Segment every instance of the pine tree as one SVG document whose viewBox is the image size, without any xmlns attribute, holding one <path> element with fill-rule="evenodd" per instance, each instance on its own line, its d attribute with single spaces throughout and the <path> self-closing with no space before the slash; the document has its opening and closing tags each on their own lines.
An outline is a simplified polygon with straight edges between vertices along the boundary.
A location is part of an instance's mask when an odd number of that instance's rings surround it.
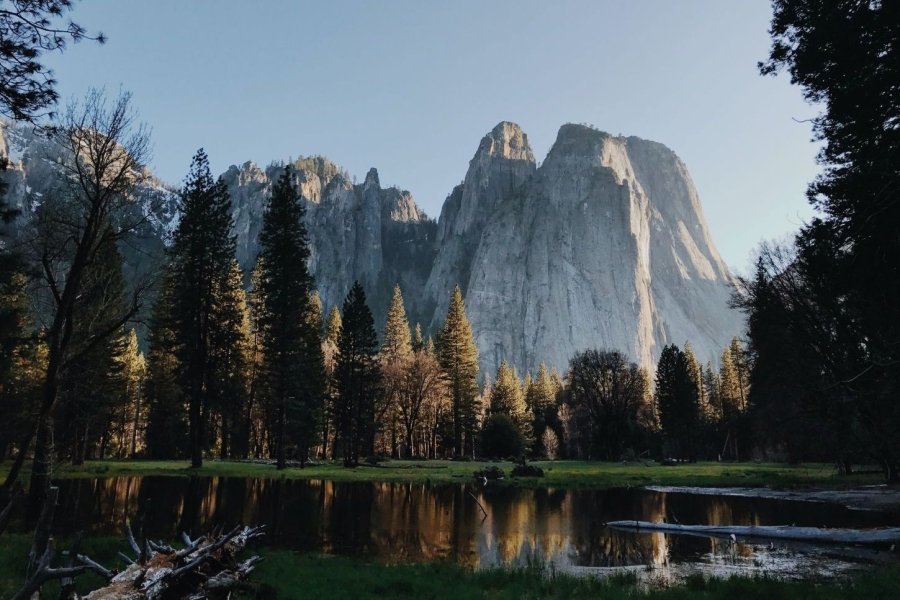
<svg viewBox="0 0 900 600">
<path fill-rule="evenodd" d="M 123 416 L 127 426 L 123 427 L 124 435 L 120 445 L 123 449 L 122 456 L 130 456 L 133 460 L 144 445 L 144 434 L 142 430 L 146 422 L 146 407 L 143 401 L 146 372 L 146 361 L 144 355 L 140 352 L 136 330 L 131 327 L 126 336 L 124 351 L 121 358 L 122 364 L 122 375 L 125 385 L 124 389 L 125 397 Z"/>
<path fill-rule="evenodd" d="M 147 406 L 146 444 L 148 458 L 160 460 L 178 458 L 189 453 L 186 399 L 180 381 L 179 343 L 173 311 L 174 276 L 169 270 L 162 275 L 162 285 L 153 307 L 149 330 L 149 349 L 147 357 L 147 373 L 145 387 Z"/>
<path fill-rule="evenodd" d="M 173 274 L 173 315 L 180 342 L 178 350 L 184 387 L 189 403 L 188 417 L 190 432 L 191 467 L 198 468 L 202 466 L 208 403 L 208 392 L 212 383 L 210 353 L 211 337 L 216 326 L 215 313 L 216 290 L 223 285 L 235 256 L 235 239 L 232 233 L 231 201 L 224 180 L 215 181 L 211 174 L 207 157 L 201 148 L 195 155 L 181 194 L 180 203 L 181 218 L 174 234 L 170 254 L 170 261 Z"/>
<path fill-rule="evenodd" d="M 396 285 L 385 323 L 382 346 L 380 352 L 381 369 L 383 381 L 383 393 L 378 404 L 375 418 L 385 434 L 389 434 L 391 455 L 397 455 L 399 451 L 398 436 L 400 425 L 400 409 L 401 397 L 407 390 L 407 378 L 413 357 L 409 325 L 406 314 L 400 286 Z"/>
<path fill-rule="evenodd" d="M 316 309 L 310 299 L 314 283 L 307 264 L 310 254 L 305 218 L 305 207 L 299 194 L 292 184 L 292 172 L 288 165 L 276 184 L 264 216 L 260 239 L 262 267 L 264 370 L 267 382 L 266 388 L 275 421 L 275 444 L 278 470 L 286 468 L 286 445 L 292 441 L 297 445 L 303 467 L 307 458 L 309 448 L 315 443 L 325 388 L 321 324 L 316 324 Z"/>
<path fill-rule="evenodd" d="M 528 446 L 532 440 L 533 425 L 530 412 L 526 406 L 522 385 L 515 370 L 504 359 L 501 363 L 498 371 L 496 381 L 491 392 L 490 414 L 503 414 L 511 418 Z"/>
<path fill-rule="evenodd" d="M 537 376 L 527 390 L 526 395 L 526 403 L 531 409 L 534 419 L 533 432 L 544 431 L 548 426 L 555 431 L 560 429 L 556 401 L 556 390 L 550 373 L 543 362 L 539 366 Z M 543 437 L 537 439 L 534 454 L 539 455 L 544 454 Z"/>
<path fill-rule="evenodd" d="M 322 410 L 322 458 L 327 457 L 331 449 L 331 455 L 335 456 L 335 448 L 328 443 L 334 438 L 335 414 L 335 403 L 337 396 L 337 389 L 335 377 L 335 373 L 338 351 L 338 343 L 342 324 L 340 312 L 335 305 L 330 311 L 325 328 L 325 338 L 322 345 L 326 380 L 326 392 Z"/>
<path fill-rule="evenodd" d="M 478 405 L 477 400 L 478 351 L 474 341 L 471 326 L 466 316 L 462 293 L 457 285 L 452 294 L 445 323 L 438 334 L 439 348 L 439 360 L 450 382 L 451 390 L 454 452 L 458 456 L 473 456 L 475 445 L 474 435 L 477 424 Z"/>
<path fill-rule="evenodd" d="M 738 337 L 734 335 L 728 349 L 731 356 L 731 361 L 735 370 L 736 386 L 740 403 L 740 408 L 743 413 L 747 408 L 747 400 L 749 393 L 749 369 L 746 358 L 746 354 Z"/>
<path fill-rule="evenodd" d="M 340 312 L 336 305 L 331 310 L 327 321 L 325 339 L 336 345 L 337 345 L 339 339 L 341 326 L 342 326 L 342 320 Z"/>
<path fill-rule="evenodd" d="M 309 294 L 309 307 L 307 314 L 308 326 L 312 328 L 316 328 L 320 331 L 320 336 L 324 336 L 323 306 L 318 291 L 314 290 Z"/>
<path fill-rule="evenodd" d="M 707 362 L 704 377 L 704 386 L 706 394 L 706 413 L 712 423 L 718 422 L 722 417 L 722 407 L 719 388 L 719 378 L 711 362 Z"/>
<path fill-rule="evenodd" d="M 414 330 L 412 341 L 412 348 L 413 352 L 419 352 L 425 350 L 425 343 L 423 339 L 420 323 L 416 323 Z"/>
<path fill-rule="evenodd" d="M 685 353 L 673 344 L 663 348 L 657 367 L 655 397 L 663 430 L 672 445 L 671 449 L 684 458 L 695 459 L 695 438 L 698 432 L 699 416 L 698 393 L 695 383 L 691 376 Z"/>
<path fill-rule="evenodd" d="M 345 466 L 358 465 L 361 455 L 374 453 L 375 421 L 375 406 L 381 392 L 380 385 L 381 376 L 377 360 L 378 342 L 371 311 L 367 305 L 365 293 L 359 282 L 355 282 L 344 302 L 335 373 L 337 392 L 335 415 L 338 435 L 336 450 L 343 459 Z"/>
<path fill-rule="evenodd" d="M 242 437 L 248 441 L 247 455 L 260 456 L 264 445 L 265 435 L 259 400 L 264 394 L 265 380 L 263 376 L 263 341 L 265 334 L 264 314 L 265 306 L 262 284 L 264 274 L 263 261 L 258 257 L 251 274 L 251 286 L 247 296 L 247 306 L 249 330 L 248 343 L 248 394 L 245 409 Z"/>
<path fill-rule="evenodd" d="M 390 361 L 406 358 L 411 354 L 412 348 L 409 324 L 407 319 L 400 286 L 396 285 L 394 289 L 392 301 L 387 314 L 381 350 L 381 355 L 383 359 Z"/>
<path fill-rule="evenodd" d="M 693 351 L 690 341 L 686 341 L 684 347 L 685 360 L 689 376 L 698 392 L 698 404 L 701 408 L 701 414 L 703 413 L 703 409 L 706 405 L 706 396 L 703 378 L 703 369 L 696 357 Z"/>
<path fill-rule="evenodd" d="M 246 454 L 248 441 L 244 436 L 244 405 L 247 399 L 250 360 L 249 333 L 250 327 L 247 309 L 247 299 L 243 287 L 243 273 L 237 261 L 233 259 L 224 278 L 215 282 L 208 355 L 210 378 L 208 385 L 209 407 L 208 426 L 215 426 L 218 419 L 219 435 L 219 457 L 223 459 Z M 216 440 L 207 440 L 210 444 Z"/>
</svg>

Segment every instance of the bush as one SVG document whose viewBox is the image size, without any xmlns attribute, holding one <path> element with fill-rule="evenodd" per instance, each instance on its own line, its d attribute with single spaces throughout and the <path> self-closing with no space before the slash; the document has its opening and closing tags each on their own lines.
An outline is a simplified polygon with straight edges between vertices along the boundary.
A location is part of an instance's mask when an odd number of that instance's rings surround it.
<svg viewBox="0 0 900 600">
<path fill-rule="evenodd" d="M 484 479 L 491 480 L 496 480 L 503 479 L 505 475 L 504 471 L 498 467 L 494 466 L 490 466 L 473 473 L 474 478 L 480 480 Z"/>
<path fill-rule="evenodd" d="M 451 458 L 452 463 L 453 462 L 472 462 L 472 457 L 465 455 L 456 455 Z"/>
<path fill-rule="evenodd" d="M 517 477 L 544 477 L 544 470 L 533 465 L 521 464 L 513 468 L 510 476 Z"/>
<path fill-rule="evenodd" d="M 520 456 L 526 451 L 526 442 L 518 427 L 509 416 L 502 414 L 494 414 L 485 419 L 482 429 L 482 435 L 483 455 L 488 456 Z"/>
</svg>

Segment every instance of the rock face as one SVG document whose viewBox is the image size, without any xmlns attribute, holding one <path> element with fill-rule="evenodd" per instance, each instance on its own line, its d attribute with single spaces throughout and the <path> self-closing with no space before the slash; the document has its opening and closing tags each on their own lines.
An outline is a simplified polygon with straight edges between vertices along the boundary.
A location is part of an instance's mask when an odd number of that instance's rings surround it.
<svg viewBox="0 0 900 600">
<path fill-rule="evenodd" d="M 471 274 L 465 284 L 467 308 L 481 355 L 482 368 L 492 372 L 504 358 L 524 370 L 534 370 L 541 360 L 563 370 L 574 351 L 594 347 L 621 349 L 640 365 L 653 366 L 664 344 L 691 342 L 700 360 L 714 360 L 741 326 L 740 315 L 727 307 L 731 278 L 709 237 L 698 198 L 683 162 L 663 145 L 635 138 L 618 138 L 583 126 L 565 125 L 544 162 L 522 184 L 504 177 L 504 172 L 481 174 L 481 188 L 493 190 L 480 206 L 491 207 L 467 271 Z M 494 187 L 482 183 L 487 180 L 506 186 L 499 202 L 495 201 Z M 442 287 L 434 270 L 428 286 Z M 441 229 L 454 227 L 441 216 Z M 480 167 L 474 160 L 469 173 Z"/>
<path fill-rule="evenodd" d="M 474 256 L 478 248 L 485 228 L 499 206 L 535 172 L 535 162 L 527 137 L 517 124 L 502 122 L 482 139 L 463 182 L 454 189 L 444 203 L 438 225 L 436 244 L 437 252 L 425 290 L 426 306 L 432 317 L 427 323 L 433 331 L 440 327 L 447 311 L 452 290 L 458 283 L 465 296 L 470 281 Z"/>
<path fill-rule="evenodd" d="M 307 223 L 312 249 L 311 267 L 326 311 L 339 305 L 355 279 L 365 286 L 378 328 L 383 324 L 394 284 L 401 284 L 410 318 L 431 334 L 441 325 L 453 286 L 461 286 L 480 352 L 482 371 L 494 373 L 502 359 L 532 372 L 541 361 L 564 371 L 573 352 L 592 347 L 621 349 L 642 366 L 653 366 L 665 344 L 691 342 L 700 361 L 715 360 L 733 335 L 741 331 L 741 315 L 727 307 L 732 280 L 709 236 L 697 194 L 682 160 L 663 145 L 633 137 L 621 138 L 583 126 L 565 125 L 542 165 L 538 169 L 526 135 L 514 123 L 502 122 L 482 139 L 463 182 L 448 195 L 437 224 L 420 210 L 408 191 L 381 187 L 376 169 L 370 170 L 362 184 L 355 184 L 345 172 L 322 156 L 293 161 L 294 182 L 307 206 Z M 255 262 L 263 213 L 274 182 L 282 174 L 283 162 L 261 168 L 249 162 L 229 168 L 222 176 L 232 195 L 239 263 L 247 272 Z M 24 127 L 5 126 L 0 148 L 14 163 L 5 176 L 11 184 L 9 199 L 28 216 L 51 178 L 52 153 Z M 176 194 L 173 187 L 155 181 L 141 196 L 156 199 L 152 212 L 139 202 L 148 219 L 143 243 L 161 248 L 178 221 Z"/>
<path fill-rule="evenodd" d="M 381 188 L 377 171 L 371 168 L 362 184 L 353 184 L 347 174 L 322 156 L 297 160 L 292 165 L 294 184 L 305 202 L 307 211 L 306 221 L 312 252 L 310 264 L 325 310 L 341 305 L 353 282 L 359 280 L 366 290 L 369 303 L 380 325 L 387 312 L 394 285 L 399 283 L 404 291 L 408 313 L 420 320 L 422 291 L 434 260 L 436 223 L 418 208 L 409 192 L 393 188 Z M 266 204 L 275 182 L 282 172 L 283 165 L 271 165 L 264 170 L 249 162 L 240 167 L 232 166 L 223 175 L 232 197 L 238 260 L 246 272 L 252 268 L 259 250 L 258 237 Z"/>
</svg>

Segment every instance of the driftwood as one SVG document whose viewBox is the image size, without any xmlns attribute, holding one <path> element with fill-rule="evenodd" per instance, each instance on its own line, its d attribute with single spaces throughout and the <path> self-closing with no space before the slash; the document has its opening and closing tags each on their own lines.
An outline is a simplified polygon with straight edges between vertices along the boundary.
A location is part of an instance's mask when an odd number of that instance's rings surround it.
<svg viewBox="0 0 900 600">
<path fill-rule="evenodd" d="M 742 538 L 754 538 L 799 541 L 814 543 L 843 543 L 867 545 L 880 545 L 900 543 L 900 528 L 887 528 L 866 530 L 844 529 L 826 529 L 814 527 L 776 526 L 728 526 L 686 525 L 671 523 L 656 523 L 628 520 L 630 521 L 615 521 L 605 524 L 611 528 L 639 532 L 659 532 L 731 539 Z"/>
<path fill-rule="evenodd" d="M 83 536 L 76 535 L 71 549 L 62 553 L 63 567 L 51 567 L 55 552 L 51 532 L 54 513 L 59 491 L 57 487 L 49 487 L 36 528 L 26 572 L 26 582 L 11 600 L 24 600 L 36 597 L 44 583 L 53 580 L 61 580 L 60 600 L 81 600 L 75 590 L 75 577 L 89 569 L 105 579 L 108 585 L 85 596 L 84 600 L 130 600 L 230 598 L 233 591 L 254 589 L 247 579 L 261 558 L 255 556 L 241 562 L 236 561 L 237 554 L 253 539 L 262 536 L 264 527 L 236 527 L 228 532 L 194 540 L 182 533 L 186 548 L 178 550 L 162 542 L 149 540 L 141 529 L 137 540 L 129 523 L 124 524 L 125 539 L 132 556 L 120 551 L 119 556 L 129 565 L 118 574 L 78 551 Z"/>
<path fill-rule="evenodd" d="M 203 537 L 193 540 L 183 533 L 186 548 L 179 551 L 160 542 L 147 541 L 143 546 L 137 543 L 126 529 L 126 536 L 135 556 L 134 562 L 121 572 L 111 577 L 109 585 L 85 596 L 84 600 L 152 600 L 160 598 L 229 598 L 234 591 L 253 588 L 247 579 L 261 558 L 256 556 L 238 563 L 235 556 L 253 539 L 263 535 L 263 526 L 254 528 L 238 526 L 227 533 L 217 535 L 208 539 Z M 90 565 L 79 556 L 78 560 Z"/>
</svg>

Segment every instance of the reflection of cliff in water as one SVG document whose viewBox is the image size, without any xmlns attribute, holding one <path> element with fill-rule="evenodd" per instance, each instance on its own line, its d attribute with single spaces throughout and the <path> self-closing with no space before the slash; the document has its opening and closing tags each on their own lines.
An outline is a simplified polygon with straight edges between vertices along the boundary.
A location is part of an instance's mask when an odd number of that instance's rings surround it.
<svg viewBox="0 0 900 600">
<path fill-rule="evenodd" d="M 450 560 L 476 567 L 549 561 L 559 566 L 591 566 L 660 565 L 712 555 L 751 556 L 754 551 L 752 546 L 733 545 L 728 541 L 611 531 L 603 523 L 625 519 L 710 524 L 783 524 L 866 527 L 885 524 L 883 515 L 846 510 L 839 506 L 751 498 L 704 496 L 630 489 L 587 491 L 543 489 L 487 488 L 472 484 L 433 487 L 421 484 L 201 477 L 135 477 L 60 481 L 61 496 L 57 522 L 66 529 L 117 535 L 126 517 L 134 521 L 141 517 L 152 536 L 174 539 L 181 530 L 196 536 L 222 524 L 267 524 L 267 543 L 299 550 L 365 557 L 388 561 Z"/>
</svg>

